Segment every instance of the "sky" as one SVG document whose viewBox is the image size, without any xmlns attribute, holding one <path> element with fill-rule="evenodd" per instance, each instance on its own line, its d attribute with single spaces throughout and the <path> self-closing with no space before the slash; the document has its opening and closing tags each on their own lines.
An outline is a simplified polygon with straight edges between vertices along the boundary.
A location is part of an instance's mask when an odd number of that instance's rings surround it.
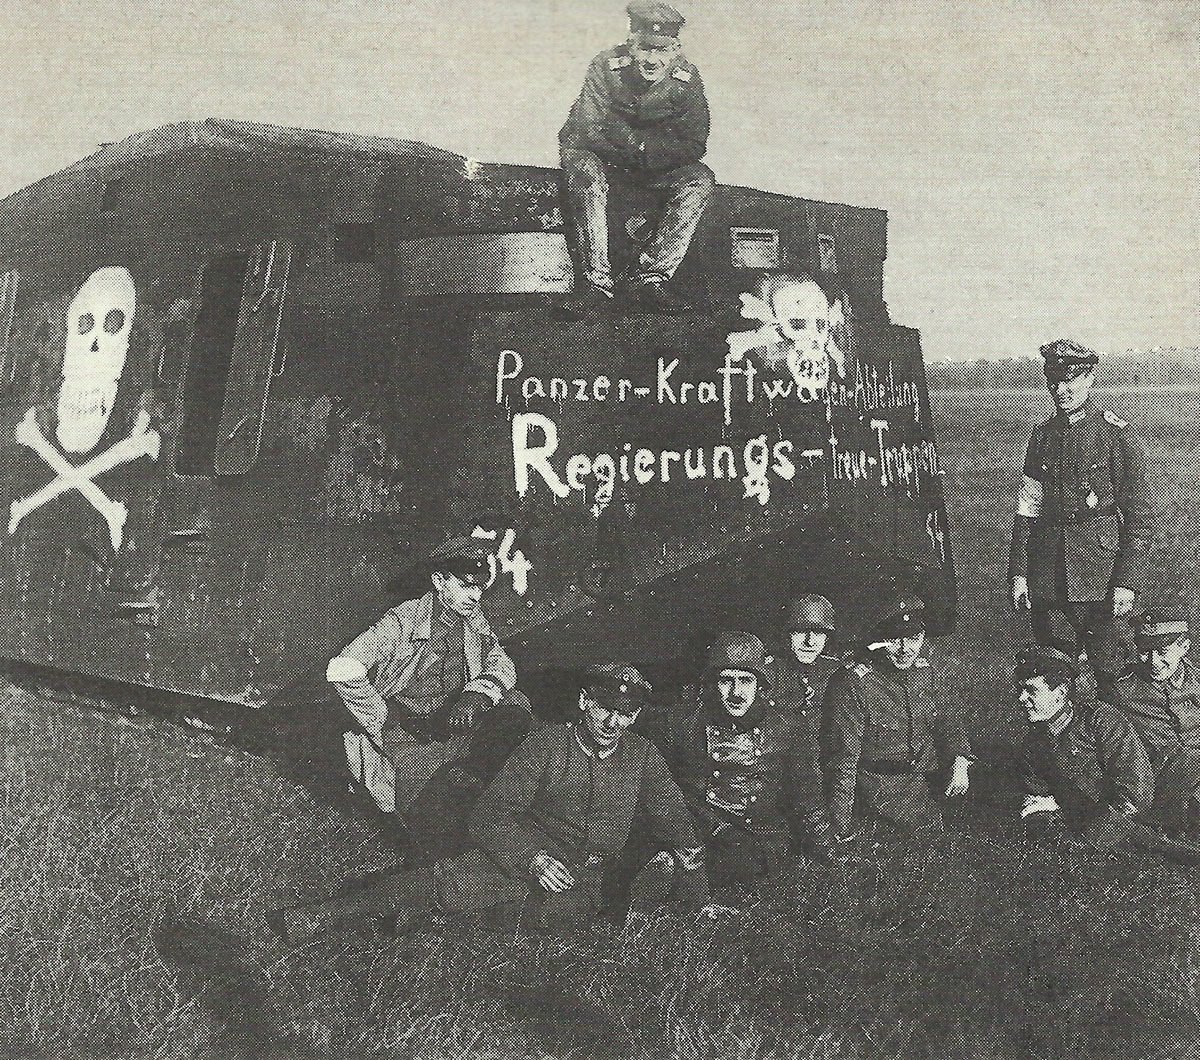
<svg viewBox="0 0 1200 1060">
<path fill-rule="evenodd" d="M 1200 346 L 1200 4 L 1185 0 L 681 0 L 686 54 L 702 69 L 714 119 L 707 160 L 722 182 L 888 210 L 890 221 L 886 293 L 893 320 L 921 330 L 927 354 L 938 359 L 1029 355 L 1050 338 L 1069 336 L 1104 351 Z M 625 37 L 621 0 L 187 0 L 7 0 L 0 12 L 0 195 L 67 166 L 107 142 L 172 121 L 217 117 L 417 139 L 488 161 L 556 164 L 556 135 L 592 55 Z"/>
</svg>

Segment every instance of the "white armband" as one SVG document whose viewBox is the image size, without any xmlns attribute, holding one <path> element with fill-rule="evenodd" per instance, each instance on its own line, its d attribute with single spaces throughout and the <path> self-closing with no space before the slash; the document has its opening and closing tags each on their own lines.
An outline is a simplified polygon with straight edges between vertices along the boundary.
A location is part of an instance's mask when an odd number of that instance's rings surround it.
<svg viewBox="0 0 1200 1060">
<path fill-rule="evenodd" d="M 1058 811 L 1060 807 L 1053 795 L 1027 795 L 1024 799 L 1020 817 L 1025 818 L 1034 813 Z"/>
<path fill-rule="evenodd" d="M 1042 483 L 1028 476 L 1024 476 L 1018 499 L 1017 512 L 1019 516 L 1034 519 L 1040 517 L 1042 510 L 1044 491 Z"/>
<path fill-rule="evenodd" d="M 362 662 L 350 657 L 340 656 L 331 660 L 327 667 L 326 680 L 332 683 L 342 683 L 360 680 L 367 676 L 367 668 Z"/>
</svg>

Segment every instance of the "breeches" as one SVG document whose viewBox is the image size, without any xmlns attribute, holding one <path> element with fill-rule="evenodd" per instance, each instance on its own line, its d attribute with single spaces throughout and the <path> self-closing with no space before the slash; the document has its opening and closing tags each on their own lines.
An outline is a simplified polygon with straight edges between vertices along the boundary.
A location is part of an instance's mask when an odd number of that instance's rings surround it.
<svg viewBox="0 0 1200 1060">
<path fill-rule="evenodd" d="M 561 158 L 566 187 L 568 226 L 580 270 L 587 281 L 599 287 L 611 288 L 612 282 L 609 254 L 608 199 L 610 183 L 623 183 L 662 192 L 666 200 L 657 228 L 642 244 L 638 264 L 639 277 L 669 280 L 684 259 L 715 183 L 713 172 L 701 162 L 659 172 L 631 171 L 608 165 L 593 152 L 574 148 L 561 148 Z"/>
</svg>

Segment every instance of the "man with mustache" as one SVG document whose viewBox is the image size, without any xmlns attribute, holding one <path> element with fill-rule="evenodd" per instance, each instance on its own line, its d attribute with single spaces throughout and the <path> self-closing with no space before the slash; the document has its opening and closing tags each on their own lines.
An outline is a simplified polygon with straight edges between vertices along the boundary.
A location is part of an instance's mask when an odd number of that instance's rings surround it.
<svg viewBox="0 0 1200 1060">
<path fill-rule="evenodd" d="M 631 898 L 640 905 L 655 905 L 674 892 L 702 906 L 708 895 L 703 858 L 684 799 L 659 752 L 647 739 L 629 731 L 653 690 L 634 667 L 616 662 L 591 666 L 581 678 L 574 721 L 537 729 L 519 746 L 481 796 L 470 818 L 473 848 L 457 856 L 375 879 L 360 893 L 268 913 L 268 925 L 291 942 L 302 942 L 322 931 L 357 928 L 377 916 L 395 916 L 404 924 L 435 912 L 478 912 L 504 907 L 521 912 L 547 929 L 576 929 Z M 663 854 L 647 863 L 627 847 L 635 817 Z"/>
<path fill-rule="evenodd" d="M 615 291 L 609 258 L 608 193 L 612 183 L 653 190 L 666 201 L 657 229 L 644 245 L 624 291 L 633 306 L 646 311 L 672 313 L 687 311 L 688 305 L 665 288 L 684 258 L 715 183 L 713 172 L 702 163 L 709 133 L 709 111 L 699 70 L 682 55 L 679 34 L 685 18 L 671 6 L 657 0 L 634 0 L 627 7 L 630 29 L 627 42 L 600 53 L 589 65 L 582 90 L 560 132 L 560 153 L 565 182 L 567 212 L 581 284 L 573 309 L 577 312 L 611 307 Z"/>
<path fill-rule="evenodd" d="M 805 760 L 802 719 L 794 698 L 780 704 L 771 698 L 770 665 L 762 640 L 750 633 L 737 631 L 720 634 L 711 649 L 703 682 L 686 702 L 691 712 L 672 735 L 674 767 L 705 846 L 710 885 L 717 887 L 752 883 L 772 875 L 786 856 L 802 810 L 796 796 L 795 773 Z"/>
</svg>

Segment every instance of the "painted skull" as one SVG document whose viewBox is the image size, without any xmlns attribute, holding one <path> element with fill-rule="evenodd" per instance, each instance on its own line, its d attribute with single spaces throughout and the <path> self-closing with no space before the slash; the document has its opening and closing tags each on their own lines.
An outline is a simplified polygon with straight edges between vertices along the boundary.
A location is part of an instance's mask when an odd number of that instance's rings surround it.
<svg viewBox="0 0 1200 1060">
<path fill-rule="evenodd" d="M 786 355 L 787 365 L 801 396 L 807 400 L 814 400 L 829 386 L 829 346 L 831 339 L 831 305 L 823 290 L 813 280 L 804 280 L 781 287 L 773 294 L 771 304 L 779 331 L 791 346 Z"/>
<path fill-rule="evenodd" d="M 779 329 L 785 338 L 800 352 L 825 356 L 830 327 L 830 301 L 817 283 L 811 280 L 803 280 L 782 287 L 773 294 L 771 303 Z"/>
<path fill-rule="evenodd" d="M 83 455 L 94 448 L 103 434 L 115 402 L 120 377 L 125 365 L 136 302 L 135 286 L 130 272 L 124 267 L 110 266 L 96 270 L 82 285 L 68 308 L 66 342 L 57 408 L 58 440 L 65 451 Z"/>
</svg>

